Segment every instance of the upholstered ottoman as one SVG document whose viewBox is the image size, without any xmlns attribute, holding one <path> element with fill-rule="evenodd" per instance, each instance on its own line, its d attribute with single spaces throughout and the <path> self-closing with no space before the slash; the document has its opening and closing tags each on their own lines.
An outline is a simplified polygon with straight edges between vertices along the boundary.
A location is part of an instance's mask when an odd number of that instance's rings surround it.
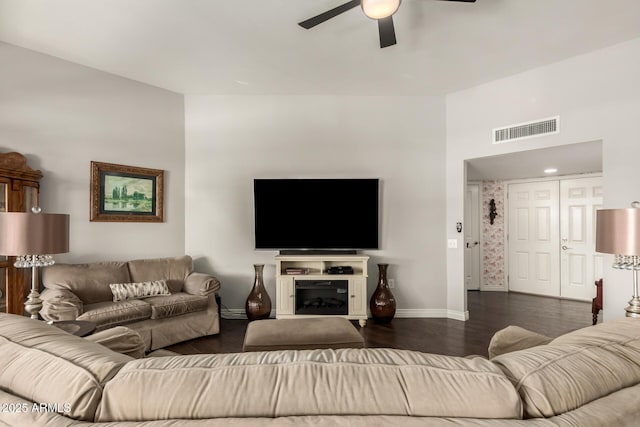
<svg viewBox="0 0 640 427">
<path fill-rule="evenodd" d="M 360 348 L 364 347 L 364 339 L 356 328 L 346 318 L 334 317 L 326 318 L 278 319 L 268 319 L 252 321 L 247 327 L 243 345 L 243 351 L 264 351 L 288 349 Z"/>
</svg>

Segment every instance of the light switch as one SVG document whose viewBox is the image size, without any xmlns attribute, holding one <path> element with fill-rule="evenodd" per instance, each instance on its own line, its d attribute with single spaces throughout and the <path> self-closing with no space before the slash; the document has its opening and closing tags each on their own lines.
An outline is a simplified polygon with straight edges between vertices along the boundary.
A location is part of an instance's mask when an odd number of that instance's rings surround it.
<svg viewBox="0 0 640 427">
<path fill-rule="evenodd" d="M 448 239 L 448 248 L 457 248 L 457 239 Z"/>
</svg>

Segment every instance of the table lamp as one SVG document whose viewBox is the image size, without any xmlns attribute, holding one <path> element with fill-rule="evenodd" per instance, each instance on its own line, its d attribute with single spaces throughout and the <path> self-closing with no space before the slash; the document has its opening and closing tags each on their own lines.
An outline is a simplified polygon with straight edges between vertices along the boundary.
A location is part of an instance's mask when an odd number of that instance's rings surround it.
<svg viewBox="0 0 640 427">
<path fill-rule="evenodd" d="M 32 319 L 38 319 L 38 314 L 42 307 L 42 303 L 38 289 L 36 267 L 46 267 L 55 263 L 50 254 L 63 253 L 68 252 L 69 244 L 69 214 L 46 214 L 40 213 L 40 208 L 34 206 L 32 213 L 18 212 L 0 212 L 0 255 L 17 256 L 14 266 L 18 268 L 32 268 L 32 279 L 31 290 L 25 303 L 25 310 L 30 314 Z"/>
<path fill-rule="evenodd" d="M 614 254 L 614 261 L 612 267 L 618 269 L 629 270 L 633 271 L 633 283 L 634 291 L 633 296 L 625 310 L 627 317 L 640 317 L 640 297 L 638 293 L 639 280 L 638 275 L 640 268 L 640 202 L 633 202 L 631 208 L 611 209 L 602 209 L 597 211 L 596 230 L 596 252 Z"/>
</svg>

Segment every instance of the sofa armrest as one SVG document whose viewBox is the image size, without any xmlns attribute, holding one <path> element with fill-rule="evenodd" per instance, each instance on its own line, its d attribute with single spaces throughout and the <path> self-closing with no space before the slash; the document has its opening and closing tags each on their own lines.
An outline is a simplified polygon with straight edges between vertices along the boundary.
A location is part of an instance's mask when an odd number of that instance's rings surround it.
<svg viewBox="0 0 640 427">
<path fill-rule="evenodd" d="M 220 289 L 220 281 L 212 275 L 193 272 L 184 280 L 184 292 L 194 295 L 208 296 L 216 292 Z"/>
<path fill-rule="evenodd" d="M 86 336 L 85 339 L 102 345 L 115 352 L 135 358 L 143 358 L 145 355 L 145 344 L 139 333 L 125 326 L 118 326 L 108 329 Z"/>
<path fill-rule="evenodd" d="M 495 333 L 491 339 L 488 349 L 489 358 L 491 359 L 502 354 L 547 344 L 554 339 L 544 335 L 536 333 L 520 327 L 511 325 Z"/>
<path fill-rule="evenodd" d="M 44 320 L 51 321 L 74 320 L 83 313 L 83 302 L 71 291 L 63 289 L 45 289 L 40 296 L 43 301 L 43 306 L 39 313 Z"/>
</svg>

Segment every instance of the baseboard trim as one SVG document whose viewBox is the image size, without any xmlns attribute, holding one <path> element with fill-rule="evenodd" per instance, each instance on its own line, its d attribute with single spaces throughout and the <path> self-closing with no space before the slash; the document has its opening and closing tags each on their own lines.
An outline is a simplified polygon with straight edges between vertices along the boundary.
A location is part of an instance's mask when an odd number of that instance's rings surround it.
<svg viewBox="0 0 640 427">
<path fill-rule="evenodd" d="M 468 311 L 463 312 L 451 310 L 443 309 L 397 309 L 395 317 L 400 318 L 447 318 L 451 319 L 464 321 L 468 320 L 469 316 Z"/>
<path fill-rule="evenodd" d="M 222 311 L 221 315 L 223 319 L 244 320 L 248 319 L 246 313 L 244 309 L 235 309 L 223 308 Z"/>
<path fill-rule="evenodd" d="M 447 318 L 455 320 L 466 321 L 469 319 L 469 311 L 463 311 L 465 312 L 443 309 L 397 309 L 395 317 L 398 318 Z M 222 313 L 222 319 L 247 319 L 246 313 L 244 309 L 231 309 L 223 308 Z M 276 318 L 276 311 L 272 309 L 271 318 Z"/>
<path fill-rule="evenodd" d="M 447 310 L 448 315 L 447 317 L 451 319 L 462 321 L 468 321 L 469 319 L 469 312 L 468 310 L 464 311 L 464 312 L 451 310 Z"/>
</svg>

